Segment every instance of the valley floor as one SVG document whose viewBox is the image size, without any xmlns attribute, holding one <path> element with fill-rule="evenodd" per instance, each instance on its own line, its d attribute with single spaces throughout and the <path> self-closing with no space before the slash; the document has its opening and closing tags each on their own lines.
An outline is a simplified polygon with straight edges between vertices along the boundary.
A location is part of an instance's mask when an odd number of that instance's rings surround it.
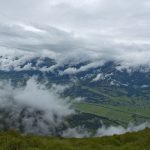
<svg viewBox="0 0 150 150">
<path fill-rule="evenodd" d="M 0 135 L 0 150 L 150 150 L 150 129 L 146 129 L 143 131 L 138 132 L 123 134 L 125 135 L 120 135 L 108 137 L 96 138 L 92 138 L 74 139 L 54 138 L 53 137 L 26 135 L 21 135 L 20 133 L 13 131 L 5 132 L 1 132 Z"/>
<path fill-rule="evenodd" d="M 129 123 L 140 124 L 144 122 L 150 122 L 150 116 L 149 118 L 150 110 L 149 108 L 145 108 L 133 106 L 113 106 L 109 104 L 106 105 L 98 103 L 100 104 L 97 104 L 84 102 L 80 103 L 82 102 L 74 104 L 74 106 L 78 111 L 86 113 L 95 115 L 101 117 L 103 117 L 113 122 L 111 123 L 112 125 L 114 121 L 120 125 L 125 127 L 129 125 Z"/>
</svg>

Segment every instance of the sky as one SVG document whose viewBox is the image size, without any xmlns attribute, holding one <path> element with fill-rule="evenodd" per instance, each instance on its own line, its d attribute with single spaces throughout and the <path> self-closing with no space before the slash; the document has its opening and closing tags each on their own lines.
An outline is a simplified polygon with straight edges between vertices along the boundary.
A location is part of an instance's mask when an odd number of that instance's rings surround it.
<svg viewBox="0 0 150 150">
<path fill-rule="evenodd" d="M 148 65 L 150 62 L 150 32 L 149 28 L 150 20 L 150 0 L 84 0 L 33 0 L 0 0 L 0 54 L 3 55 L 7 54 L 11 56 L 22 53 L 24 56 L 26 53 L 40 55 L 45 55 L 57 59 L 65 59 L 71 57 L 80 57 L 81 59 L 102 60 L 113 60 L 120 61 L 125 66 L 129 66 Z"/>
</svg>

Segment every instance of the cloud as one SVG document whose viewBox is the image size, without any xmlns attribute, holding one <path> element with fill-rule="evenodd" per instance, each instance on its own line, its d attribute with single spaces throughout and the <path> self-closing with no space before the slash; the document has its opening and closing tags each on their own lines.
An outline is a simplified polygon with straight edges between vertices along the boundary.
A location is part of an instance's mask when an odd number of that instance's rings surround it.
<svg viewBox="0 0 150 150">
<path fill-rule="evenodd" d="M 41 53 L 41 51 L 47 50 L 57 52 L 55 53 L 62 51 L 70 49 L 78 48 L 80 45 L 80 43 L 75 39 L 73 35 L 57 28 L 55 28 L 51 26 L 41 25 L 43 26 L 35 26 L 17 23 L 18 24 L 1 24 L 0 27 L 0 34 L 1 34 L 0 38 L 0 42 L 1 46 L 11 49 L 18 49 L 21 51 L 26 51 L 30 52 Z"/>
<path fill-rule="evenodd" d="M 62 137 L 69 138 L 77 138 L 90 137 L 92 134 L 83 127 L 79 127 L 81 126 L 73 128 L 68 128 L 68 129 L 62 132 Z"/>
<path fill-rule="evenodd" d="M 27 82 L 25 86 L 14 87 L 9 83 L 5 81 L 4 83 L 4 81 L 0 83 L 0 111 L 2 111 L 1 116 L 2 122 L 5 122 L 3 127 L 21 129 L 22 131 L 27 133 L 46 134 L 56 134 L 56 128 L 61 125 L 66 117 L 71 115 L 74 114 L 74 110 L 72 109 L 68 99 L 66 98 L 62 98 L 61 99 L 60 94 L 65 89 L 60 86 L 54 85 L 49 89 L 43 84 L 38 83 L 34 78 L 30 78 Z"/>
<path fill-rule="evenodd" d="M 149 53 L 150 42 L 149 25 L 150 21 L 149 18 L 150 12 L 149 8 L 150 4 L 148 0 L 139 1 L 133 0 L 128 0 L 124 1 L 116 0 L 108 1 L 110 0 L 83 0 L 82 2 L 78 0 L 42 0 L 44 1 L 36 0 L 14 0 L 10 2 L 9 0 L 1 1 L 0 2 L 0 54 L 9 53 L 10 56 L 13 50 L 15 54 L 19 52 L 30 53 L 37 55 L 44 55 L 55 58 L 60 64 L 64 61 L 71 60 L 75 58 L 77 63 L 78 57 L 83 60 L 87 60 L 98 61 L 102 60 L 107 61 L 115 61 L 120 63 L 124 67 L 136 67 L 140 65 L 146 65 L 150 64 L 150 57 Z M 68 68 L 67 72 L 78 72 L 73 68 Z M 31 68 L 29 64 L 24 68 Z"/>
<path fill-rule="evenodd" d="M 63 98 L 60 96 L 62 93 L 68 86 L 64 86 L 53 84 L 50 89 L 46 85 L 46 83 L 40 83 L 34 78 L 30 78 L 25 85 L 19 84 L 14 87 L 10 81 L 0 81 L 0 114 L 1 112 L 0 120 L 1 124 L 0 126 L 0 130 L 7 129 L 19 129 L 25 133 L 30 133 L 46 135 L 58 135 L 64 137 L 73 137 L 77 138 L 88 137 L 94 137 L 109 136 L 119 134 L 123 134 L 128 132 L 139 131 L 145 129 L 146 127 L 150 128 L 150 123 L 144 123 L 140 125 L 135 125 L 131 124 L 126 128 L 119 126 L 109 126 L 107 127 L 104 125 L 96 130 L 94 134 L 89 130 L 83 126 L 77 126 L 72 129 L 66 121 L 66 118 L 76 113 L 72 107 L 69 98 Z M 76 98 L 75 101 L 79 101 L 83 98 Z M 62 127 L 65 123 L 65 128 Z"/>
<path fill-rule="evenodd" d="M 104 80 L 105 78 L 105 76 L 101 73 L 97 74 L 97 76 L 91 81 L 94 82 L 101 80 Z"/>
<path fill-rule="evenodd" d="M 102 61 L 98 61 L 100 62 L 93 62 L 86 65 L 81 66 L 79 69 L 74 68 L 76 67 L 71 67 L 66 69 L 61 73 L 62 75 L 67 74 L 76 74 L 77 73 L 86 71 L 91 68 L 95 68 L 104 64 L 104 62 Z"/>
<path fill-rule="evenodd" d="M 96 136 L 98 137 L 105 136 L 118 135 L 123 134 L 129 132 L 135 132 L 143 130 L 146 128 L 150 128 L 150 123 L 147 122 L 142 124 L 135 126 L 137 125 L 129 124 L 130 125 L 126 128 L 125 128 L 121 126 L 114 127 L 114 126 L 107 127 L 103 126 L 103 127 L 98 129 L 97 132 Z"/>
<path fill-rule="evenodd" d="M 143 130 L 146 128 L 150 128 L 150 123 L 146 122 L 144 123 L 139 125 L 129 124 L 127 128 L 125 128 L 121 126 L 109 126 L 107 127 L 104 125 L 97 130 L 94 134 L 89 131 L 85 128 L 80 126 L 79 127 L 71 128 L 66 129 L 68 130 L 63 131 L 62 136 L 65 137 L 70 138 L 75 137 L 75 138 L 96 137 L 110 136 L 115 135 L 119 135 L 124 134 L 130 132 L 135 132 Z"/>
</svg>

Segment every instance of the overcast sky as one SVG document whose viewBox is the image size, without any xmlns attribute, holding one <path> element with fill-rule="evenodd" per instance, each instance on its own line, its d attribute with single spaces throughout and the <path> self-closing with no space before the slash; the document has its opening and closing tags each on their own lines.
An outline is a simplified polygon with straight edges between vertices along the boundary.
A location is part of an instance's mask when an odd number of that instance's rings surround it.
<svg viewBox="0 0 150 150">
<path fill-rule="evenodd" d="M 77 56 L 95 59 L 114 59 L 123 61 L 126 65 L 131 64 L 150 64 L 150 1 L 148 0 L 76 0 L 0 0 L 0 54 L 11 52 L 17 50 L 20 52 L 33 52 L 37 54 L 47 54 L 54 57 L 60 55 L 64 57 Z"/>
</svg>

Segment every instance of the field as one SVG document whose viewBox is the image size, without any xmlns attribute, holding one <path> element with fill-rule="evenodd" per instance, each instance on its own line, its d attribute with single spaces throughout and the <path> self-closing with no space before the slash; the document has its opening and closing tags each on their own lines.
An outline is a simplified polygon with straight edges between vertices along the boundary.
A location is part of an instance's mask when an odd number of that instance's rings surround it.
<svg viewBox="0 0 150 150">
<path fill-rule="evenodd" d="M 131 107 L 123 106 L 116 106 L 100 104 L 88 103 L 83 102 L 85 103 L 78 103 L 74 104 L 75 108 L 80 111 L 86 113 L 93 114 L 102 117 L 108 118 L 110 120 L 117 122 L 121 125 L 126 126 L 131 122 L 137 124 L 147 121 L 150 121 L 150 115 L 149 117 L 150 111 L 150 109 L 146 108 L 138 107 L 140 108 L 133 106 L 135 107 L 129 106 Z"/>
<path fill-rule="evenodd" d="M 150 129 L 144 129 L 146 130 L 135 133 L 128 133 L 124 135 L 113 136 L 109 137 L 95 138 L 74 139 L 55 138 L 53 137 L 36 136 L 30 135 L 22 135 L 19 133 L 15 131 L 3 132 L 0 133 L 0 150 L 150 150 Z"/>
</svg>

